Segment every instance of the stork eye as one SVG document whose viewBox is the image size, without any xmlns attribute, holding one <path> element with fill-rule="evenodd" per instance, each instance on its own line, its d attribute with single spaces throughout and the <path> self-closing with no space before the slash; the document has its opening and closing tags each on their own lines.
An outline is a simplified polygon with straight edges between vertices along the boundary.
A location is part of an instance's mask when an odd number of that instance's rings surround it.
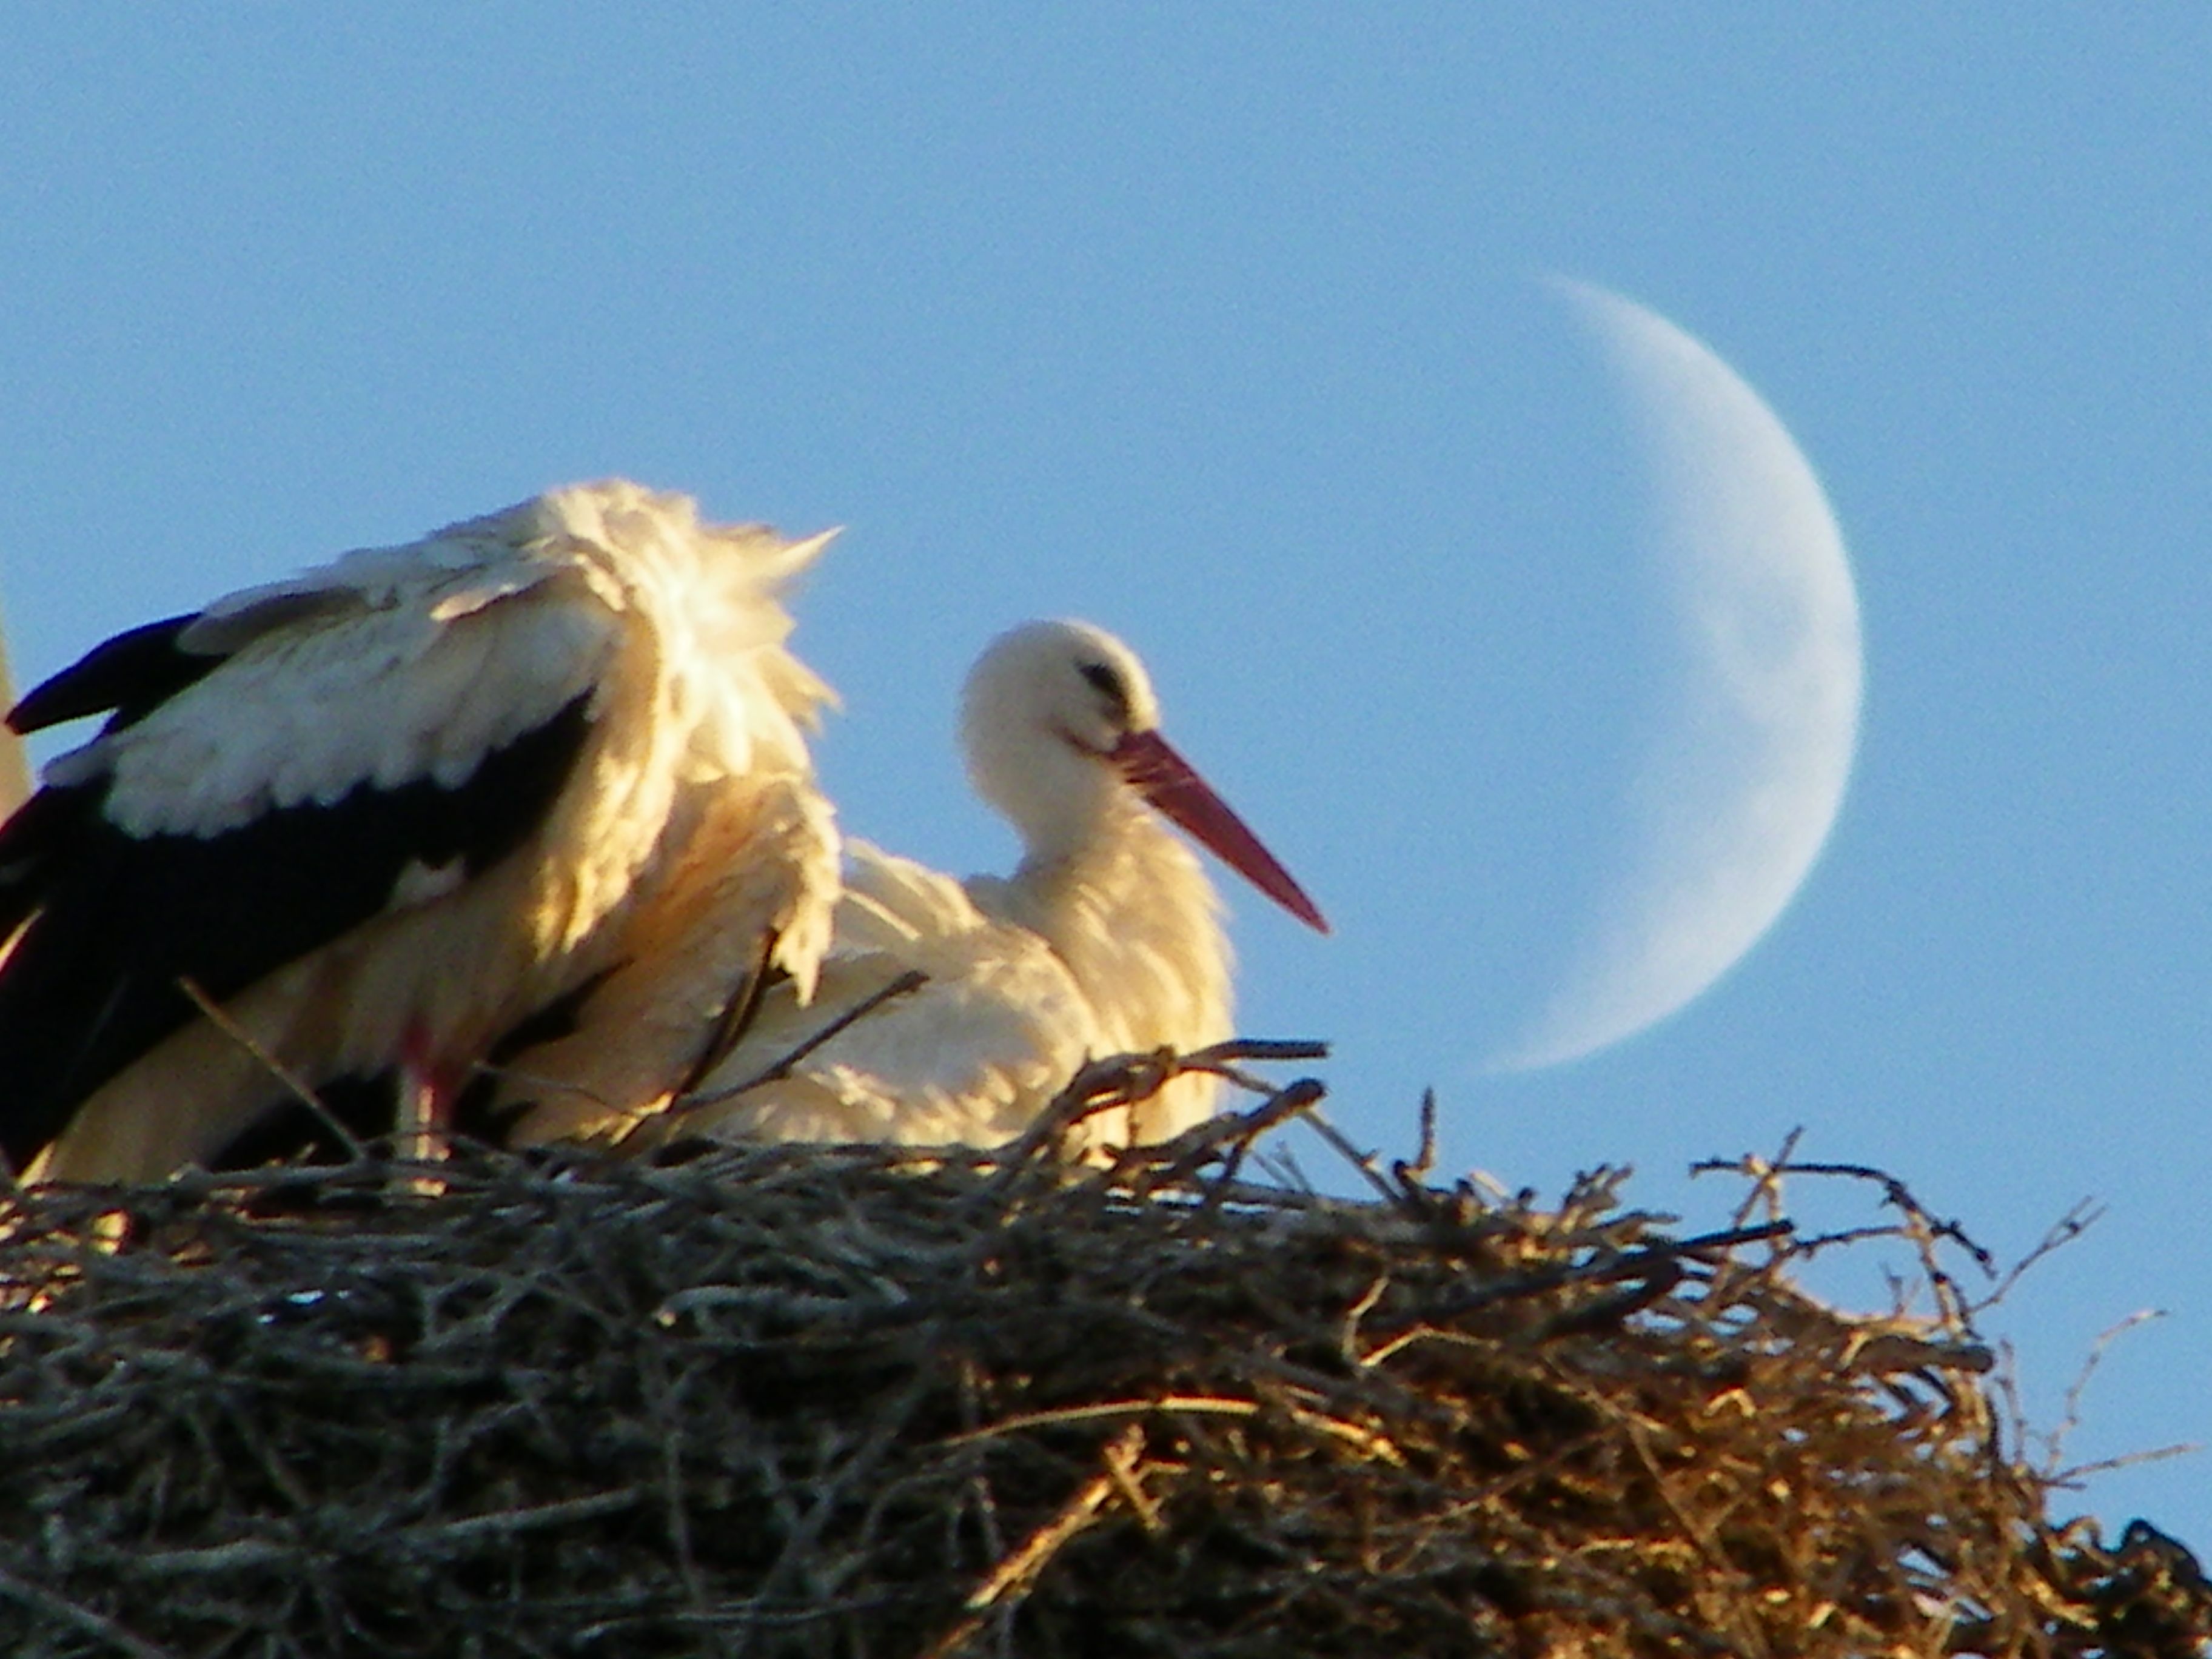
<svg viewBox="0 0 2212 1659">
<path fill-rule="evenodd" d="M 1129 693 L 1119 673 L 1109 665 L 1099 661 L 1079 664 L 1079 672 L 1104 699 L 1111 714 L 1117 721 L 1126 721 L 1129 713 Z"/>
</svg>

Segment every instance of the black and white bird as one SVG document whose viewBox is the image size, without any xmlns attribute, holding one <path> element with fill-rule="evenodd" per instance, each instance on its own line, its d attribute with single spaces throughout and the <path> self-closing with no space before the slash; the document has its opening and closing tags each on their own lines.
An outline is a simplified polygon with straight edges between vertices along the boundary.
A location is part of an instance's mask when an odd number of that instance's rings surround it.
<svg viewBox="0 0 2212 1659">
<path fill-rule="evenodd" d="M 434 1129 L 501 1036 L 556 1014 L 642 957 L 658 961 L 653 1012 L 584 1084 L 623 1099 L 666 1092 L 702 1071 L 765 981 L 806 996 L 830 938 L 839 855 L 831 811 L 816 788 L 804 733 L 830 693 L 787 649 L 783 589 L 828 540 L 702 523 L 692 501 L 617 481 L 563 489 L 398 548 L 374 549 L 115 637 L 27 695 L 8 721 L 21 733 L 105 714 L 98 736 L 47 767 L 41 789 L 0 831 L 0 1147 L 32 1178 L 145 1179 L 234 1153 L 307 1088 L 401 1074 L 395 1127 Z"/>
<path fill-rule="evenodd" d="M 1020 1135 L 1087 1059 L 1166 1047 L 1189 1052 L 1231 1036 L 1231 958 L 1213 886 L 1177 826 L 1302 921 L 1327 932 L 1322 915 L 1292 878 L 1159 732 L 1158 701 L 1145 667 L 1122 641 L 1089 624 L 1060 620 L 1018 627 L 988 647 L 969 676 L 963 702 L 962 741 L 975 787 L 1022 835 L 1025 854 L 1012 876 L 961 881 L 857 841 L 848 842 L 834 939 L 811 1006 L 775 986 L 734 1047 L 687 1098 L 608 1116 L 597 1102 L 539 1087 L 533 1100 L 544 1133 L 605 1133 L 642 1147 L 690 1134 L 725 1139 L 995 1146 Z M 1217 1085 L 1210 1076 L 1186 1073 L 1145 1103 L 1102 1115 L 1085 1125 L 1085 1148 L 1163 1139 L 1209 1115 Z M 557 1075 L 606 1046 L 652 995 L 645 978 L 629 970 L 635 1001 L 612 1019 L 590 1010 L 576 1032 L 518 1060 L 507 1086 L 523 1088 L 539 1058 Z"/>
</svg>

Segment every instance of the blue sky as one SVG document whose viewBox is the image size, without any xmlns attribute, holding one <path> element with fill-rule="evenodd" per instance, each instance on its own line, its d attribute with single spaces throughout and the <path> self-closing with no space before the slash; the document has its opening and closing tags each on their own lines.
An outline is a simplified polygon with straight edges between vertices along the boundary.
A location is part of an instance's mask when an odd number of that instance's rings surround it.
<svg viewBox="0 0 2212 1659">
<path fill-rule="evenodd" d="M 849 529 L 802 598 L 800 647 L 846 697 L 820 757 L 848 827 L 955 870 L 1003 866 L 1011 842 L 968 797 L 950 746 L 957 679 L 988 636 L 1028 615 L 1081 614 L 1125 634 L 1153 666 L 1173 735 L 1271 842 L 1338 924 L 1325 941 L 1236 892 L 1247 1030 L 1333 1039 L 1334 1113 L 1358 1138 L 1403 1151 L 1424 1085 L 1443 1101 L 1446 1163 L 1554 1194 L 1583 1166 L 1632 1162 L 1643 1201 L 1716 1224 L 1735 1193 L 1685 1169 L 1805 1133 L 1805 1156 L 1881 1164 L 2008 1258 L 2087 1195 L 2108 1212 L 1989 1317 L 2045 1427 L 2098 1333 L 2142 1307 L 2170 1316 L 2117 1343 L 2085 1397 L 2077 1458 L 2212 1437 L 2212 883 L 2205 853 L 2212 456 L 2212 14 L 2197 6 L 1558 8 L 1218 6 L 471 7 L 174 12 L 15 9 L 0 25 L 0 589 L 18 671 L 35 678 L 113 630 L 359 544 L 399 540 L 562 481 L 620 472 L 697 495 L 714 516 Z M 1828 848 L 1780 923 L 1710 993 L 1657 1029 L 1569 1066 L 1499 1077 L 1482 1060 L 1543 1000 L 1620 853 L 1620 803 L 1662 684 L 1640 465 L 1620 388 L 1548 277 L 1601 283 L 1691 330 L 1758 387 L 1820 471 L 1851 552 L 1865 628 L 1866 695 L 1856 772 Z M 2070 1505 L 2212 1540 L 2212 1458 L 2104 1476 Z M 1869 1202 L 1804 1187 L 1808 1218 L 1864 1218 Z"/>
</svg>

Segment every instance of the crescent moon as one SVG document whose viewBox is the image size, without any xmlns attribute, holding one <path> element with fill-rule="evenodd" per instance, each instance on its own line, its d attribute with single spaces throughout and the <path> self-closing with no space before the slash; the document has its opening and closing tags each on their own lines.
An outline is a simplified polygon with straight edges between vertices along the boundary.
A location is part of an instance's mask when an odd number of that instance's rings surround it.
<svg viewBox="0 0 2212 1659">
<path fill-rule="evenodd" d="M 1630 850 L 1555 993 L 1497 1065 L 1526 1070 L 1578 1059 L 1650 1028 L 1698 997 L 1755 945 L 1798 892 L 1827 837 L 1845 793 L 1856 750 L 1864 669 L 1858 602 L 1842 533 L 1811 465 L 1776 415 L 1730 367 L 1699 340 L 1655 313 L 1600 287 L 1571 281 L 1560 284 L 1600 340 L 1636 415 L 1654 498 L 1654 546 L 1663 580 L 1671 652 L 1668 693 L 1630 794 Z"/>
</svg>

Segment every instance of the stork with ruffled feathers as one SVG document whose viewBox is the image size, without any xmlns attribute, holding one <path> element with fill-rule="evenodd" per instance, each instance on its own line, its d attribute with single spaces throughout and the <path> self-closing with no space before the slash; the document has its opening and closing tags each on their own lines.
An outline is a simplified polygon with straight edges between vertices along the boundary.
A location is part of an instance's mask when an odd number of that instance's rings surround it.
<svg viewBox="0 0 2212 1659">
<path fill-rule="evenodd" d="M 503 1103 L 524 1140 L 593 1133 L 647 1146 L 694 1133 L 729 1139 L 995 1146 L 1021 1134 L 1087 1059 L 1165 1047 L 1188 1053 L 1231 1035 L 1231 960 L 1215 890 L 1177 826 L 1298 919 L 1325 933 L 1322 915 L 1280 864 L 1158 732 L 1158 702 L 1143 665 L 1119 639 L 1080 622 L 1042 622 L 1012 629 L 983 653 L 963 698 L 963 743 L 973 783 L 1021 834 L 1025 852 L 1012 876 L 958 881 L 863 842 L 848 842 L 834 939 L 811 1006 L 787 987 L 772 987 L 732 1050 L 685 1098 L 608 1111 L 612 1096 L 560 1088 L 652 1000 L 648 975 L 627 969 L 611 978 L 609 1012 L 586 1008 L 575 1033 L 514 1059 Z M 1090 1147 L 1164 1139 L 1209 1113 L 1216 1085 L 1209 1075 L 1184 1074 L 1151 1100 L 1092 1119 L 1083 1138 Z"/>
<path fill-rule="evenodd" d="M 802 737 L 828 691 L 787 649 L 783 589 L 828 538 L 791 542 L 763 527 L 705 525 L 690 500 L 617 481 L 561 489 L 401 547 L 370 550 L 116 637 L 28 694 L 9 719 L 19 733 L 105 714 L 99 735 L 46 768 L 43 787 L 0 832 L 0 1148 L 14 1168 L 47 1178 L 143 1179 L 278 1143 L 296 1091 L 400 1073 L 399 1127 L 434 1132 L 497 1042 L 569 1013 L 625 966 L 649 960 L 661 994 L 593 1079 L 613 1098 L 662 1097 L 703 1074 L 769 979 L 796 1002 L 812 989 L 837 890 L 836 834 Z"/>
</svg>

